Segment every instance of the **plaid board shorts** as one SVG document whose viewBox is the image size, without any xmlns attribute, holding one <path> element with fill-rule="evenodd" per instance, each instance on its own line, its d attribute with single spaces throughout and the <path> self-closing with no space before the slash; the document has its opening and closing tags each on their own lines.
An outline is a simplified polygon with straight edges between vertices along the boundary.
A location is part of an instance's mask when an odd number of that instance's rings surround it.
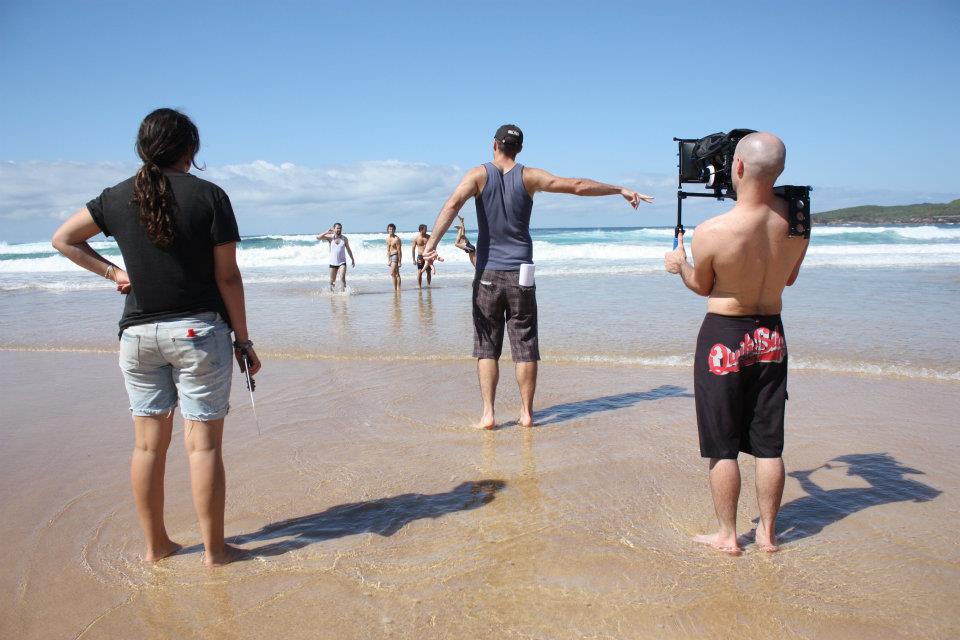
<svg viewBox="0 0 960 640">
<path fill-rule="evenodd" d="M 502 351 L 505 326 L 510 340 L 512 359 L 516 362 L 540 361 L 538 334 L 536 287 L 520 287 L 519 282 L 519 271 L 484 270 L 475 277 L 473 285 L 473 302 L 474 340 L 473 357 L 483 359 L 499 359 Z"/>
</svg>

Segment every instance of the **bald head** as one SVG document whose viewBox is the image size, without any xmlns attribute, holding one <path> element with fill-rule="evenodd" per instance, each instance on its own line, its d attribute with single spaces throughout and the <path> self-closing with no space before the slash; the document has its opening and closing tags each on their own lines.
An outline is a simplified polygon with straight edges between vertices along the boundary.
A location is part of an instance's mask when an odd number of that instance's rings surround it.
<svg viewBox="0 0 960 640">
<path fill-rule="evenodd" d="M 776 136 L 767 132 L 756 132 L 746 136 L 739 141 L 735 151 L 735 159 L 739 159 L 744 163 L 743 172 L 739 179 L 756 181 L 773 184 L 782 172 L 784 168 L 786 150 L 783 142 Z M 740 173 L 735 166 L 735 173 Z"/>
</svg>

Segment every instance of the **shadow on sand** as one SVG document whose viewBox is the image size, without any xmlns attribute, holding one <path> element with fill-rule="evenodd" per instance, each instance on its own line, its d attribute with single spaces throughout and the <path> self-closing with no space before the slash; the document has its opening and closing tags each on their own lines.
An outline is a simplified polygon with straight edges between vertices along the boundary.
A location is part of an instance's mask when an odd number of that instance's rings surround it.
<svg viewBox="0 0 960 640">
<path fill-rule="evenodd" d="M 587 416 L 592 414 L 626 408 L 643 401 L 651 401 L 671 397 L 693 398 L 692 394 L 686 392 L 685 388 L 673 385 L 663 385 L 649 391 L 623 393 L 556 405 L 534 412 L 534 426 L 542 426 L 559 423 Z"/>
<path fill-rule="evenodd" d="M 245 551 L 243 558 L 274 556 L 305 547 L 313 543 L 361 533 L 375 533 L 382 536 L 391 536 L 412 521 L 425 518 L 437 518 L 453 512 L 475 509 L 491 502 L 507 484 L 501 480 L 487 479 L 462 483 L 450 491 L 437 494 L 419 494 L 411 493 L 362 502 L 338 505 L 319 512 L 268 524 L 257 531 L 228 538 L 226 542 L 230 544 L 244 544 L 252 542 L 271 541 L 264 545 Z M 201 552 L 202 546 L 196 545 L 180 553 Z"/>
<path fill-rule="evenodd" d="M 792 501 L 782 506 L 777 519 L 777 534 L 780 542 L 794 541 L 818 534 L 826 527 L 869 507 L 898 502 L 927 502 L 941 495 L 940 491 L 918 481 L 904 476 L 909 475 L 925 475 L 922 471 L 901 465 L 894 457 L 886 453 L 856 454 L 839 456 L 814 469 L 789 472 L 789 476 L 797 479 L 808 495 Z M 811 479 L 812 474 L 821 469 L 838 469 L 845 467 L 847 476 L 856 476 L 869 483 L 870 487 L 856 488 L 823 489 Z M 755 530 L 746 535 L 749 540 L 753 538 Z"/>
</svg>

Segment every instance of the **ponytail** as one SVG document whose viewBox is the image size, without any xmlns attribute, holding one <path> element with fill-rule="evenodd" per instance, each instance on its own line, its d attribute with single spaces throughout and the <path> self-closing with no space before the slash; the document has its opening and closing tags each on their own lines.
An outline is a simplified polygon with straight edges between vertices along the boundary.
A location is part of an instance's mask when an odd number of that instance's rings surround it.
<svg viewBox="0 0 960 640">
<path fill-rule="evenodd" d="M 138 207 L 140 220 L 152 242 L 160 248 L 168 248 L 174 243 L 176 232 L 175 217 L 179 209 L 169 178 L 163 173 L 163 168 L 176 166 L 189 156 L 191 163 L 200 147 L 199 133 L 195 125 L 186 115 L 171 109 L 157 109 L 146 117 L 140 127 L 136 147 L 137 153 L 144 162 L 135 177 L 132 203 Z"/>
<path fill-rule="evenodd" d="M 155 162 L 146 161 L 137 173 L 134 183 L 134 202 L 139 205 L 140 219 L 151 241 L 161 248 L 167 248 L 172 245 L 175 236 L 174 215 L 178 208 L 169 179 Z"/>
</svg>

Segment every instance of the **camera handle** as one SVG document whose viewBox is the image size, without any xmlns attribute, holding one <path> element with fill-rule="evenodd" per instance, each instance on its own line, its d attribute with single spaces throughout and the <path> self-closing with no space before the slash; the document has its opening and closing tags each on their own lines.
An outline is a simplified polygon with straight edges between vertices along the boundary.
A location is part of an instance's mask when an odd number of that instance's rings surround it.
<svg viewBox="0 0 960 640">
<path fill-rule="evenodd" d="M 680 233 L 684 233 L 684 228 L 682 222 L 682 203 L 684 196 L 682 191 L 678 191 L 677 208 L 677 220 L 673 242 L 673 249 L 676 250 L 678 246 L 678 237 Z"/>
<path fill-rule="evenodd" d="M 682 203 L 685 198 L 690 197 L 699 197 L 712 198 L 720 200 L 727 198 L 736 199 L 730 194 L 721 192 L 719 193 L 710 193 L 688 192 L 678 189 L 677 194 L 677 223 L 675 228 L 675 232 L 673 244 L 673 248 L 676 249 L 678 245 L 678 237 L 680 233 L 684 233 L 685 229 L 682 223 Z"/>
</svg>

